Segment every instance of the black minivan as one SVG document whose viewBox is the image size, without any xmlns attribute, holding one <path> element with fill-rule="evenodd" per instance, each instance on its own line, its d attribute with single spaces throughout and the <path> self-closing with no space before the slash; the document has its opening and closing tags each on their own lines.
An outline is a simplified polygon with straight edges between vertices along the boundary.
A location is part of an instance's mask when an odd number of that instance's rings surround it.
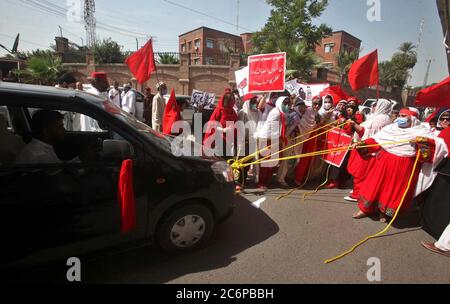
<svg viewBox="0 0 450 304">
<path fill-rule="evenodd" d="M 202 246 L 211 236 L 216 224 L 227 218 L 234 208 L 235 189 L 232 170 L 222 159 L 214 157 L 175 156 L 172 152 L 173 138 L 163 136 L 100 97 L 79 91 L 40 86 L 0 82 L 0 107 L 3 115 L 7 114 L 10 125 L 5 131 L 8 136 L 0 136 L 0 146 L 13 147 L 8 141 L 12 138 L 20 138 L 24 145 L 32 140 L 30 124 L 33 113 L 39 109 L 55 110 L 65 115 L 85 115 L 98 122 L 102 130 L 93 132 L 66 129 L 64 140 L 53 148 L 62 163 L 19 164 L 0 153 L 0 239 L 2 243 L 0 254 L 2 268 L 20 265 L 29 265 L 67 258 L 113 247 L 139 243 L 154 242 L 170 253 L 181 253 Z M 136 228 L 127 234 L 121 234 L 121 210 L 118 201 L 118 182 L 122 161 L 132 159 L 136 215 Z M 73 161 L 86 146 L 95 147 L 95 159 L 89 162 Z"/>
</svg>

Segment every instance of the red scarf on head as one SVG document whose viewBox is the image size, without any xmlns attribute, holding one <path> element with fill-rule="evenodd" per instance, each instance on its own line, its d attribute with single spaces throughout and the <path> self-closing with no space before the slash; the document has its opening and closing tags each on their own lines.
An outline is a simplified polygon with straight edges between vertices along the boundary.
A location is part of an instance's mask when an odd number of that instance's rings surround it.
<svg viewBox="0 0 450 304">
<path fill-rule="evenodd" d="M 235 122 L 239 119 L 237 115 L 233 108 L 234 106 L 234 102 L 229 103 L 227 107 L 224 107 L 223 103 L 224 97 L 227 92 L 227 90 L 219 101 L 217 106 L 212 114 L 211 118 L 207 124 L 207 128 L 204 139 L 204 144 L 207 139 L 215 134 L 217 123 L 219 123 L 222 128 L 227 128 L 226 122 Z M 226 134 L 222 134 L 223 139 L 226 140 Z"/>
<path fill-rule="evenodd" d="M 162 129 L 163 127 L 163 134 L 167 135 L 171 135 L 172 133 L 172 127 L 175 122 L 180 121 L 182 120 L 181 113 L 180 115 L 181 110 L 180 106 L 177 103 L 175 93 L 173 89 L 172 89 L 170 97 L 167 104 L 165 108 Z"/>
<path fill-rule="evenodd" d="M 136 213 L 135 200 L 133 180 L 133 164 L 132 160 L 124 160 L 120 171 L 118 187 L 118 201 L 120 206 L 121 212 L 121 231 L 123 235 L 135 229 L 136 227 Z"/>
</svg>

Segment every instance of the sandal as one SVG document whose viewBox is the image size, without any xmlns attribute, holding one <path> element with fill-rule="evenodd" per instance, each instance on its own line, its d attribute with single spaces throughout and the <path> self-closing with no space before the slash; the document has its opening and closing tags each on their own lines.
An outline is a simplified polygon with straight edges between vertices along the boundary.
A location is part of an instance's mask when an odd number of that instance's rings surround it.
<svg viewBox="0 0 450 304">
<path fill-rule="evenodd" d="M 427 249 L 434 252 L 445 256 L 450 257 L 450 251 L 445 251 L 441 250 L 434 245 L 434 243 L 422 242 L 421 241 L 422 246 Z"/>
</svg>

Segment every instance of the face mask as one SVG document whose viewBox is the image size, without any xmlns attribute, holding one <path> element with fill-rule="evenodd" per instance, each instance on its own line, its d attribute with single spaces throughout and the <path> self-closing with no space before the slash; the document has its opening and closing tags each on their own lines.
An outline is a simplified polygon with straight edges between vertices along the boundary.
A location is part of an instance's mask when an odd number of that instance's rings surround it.
<svg viewBox="0 0 450 304">
<path fill-rule="evenodd" d="M 250 104 L 250 109 L 252 110 L 256 110 L 257 108 L 257 104 Z"/>
<path fill-rule="evenodd" d="M 324 109 L 328 111 L 329 110 L 332 108 L 332 104 L 328 103 L 325 103 L 324 105 Z"/>
<path fill-rule="evenodd" d="M 398 126 L 398 127 L 403 128 L 407 128 L 409 124 L 408 120 L 409 119 L 405 117 L 401 117 L 399 118 L 398 118 L 396 122 Z"/>
<path fill-rule="evenodd" d="M 282 110 L 284 113 L 288 113 L 289 111 L 289 105 L 283 104 L 282 106 Z"/>
</svg>

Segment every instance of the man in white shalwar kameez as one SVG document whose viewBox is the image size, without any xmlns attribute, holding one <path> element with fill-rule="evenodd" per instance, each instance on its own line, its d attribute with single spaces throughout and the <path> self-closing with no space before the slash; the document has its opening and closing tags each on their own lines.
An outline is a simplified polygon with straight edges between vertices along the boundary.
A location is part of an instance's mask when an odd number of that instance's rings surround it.
<svg viewBox="0 0 450 304">
<path fill-rule="evenodd" d="M 109 101 L 108 92 L 109 84 L 107 78 L 106 73 L 102 72 L 93 72 L 92 75 L 92 88 L 88 89 L 86 92 L 100 97 L 105 99 L 105 101 Z M 86 132 L 101 132 L 103 131 L 98 124 L 96 120 L 88 116 L 81 114 L 80 119 L 81 131 Z"/>
</svg>

